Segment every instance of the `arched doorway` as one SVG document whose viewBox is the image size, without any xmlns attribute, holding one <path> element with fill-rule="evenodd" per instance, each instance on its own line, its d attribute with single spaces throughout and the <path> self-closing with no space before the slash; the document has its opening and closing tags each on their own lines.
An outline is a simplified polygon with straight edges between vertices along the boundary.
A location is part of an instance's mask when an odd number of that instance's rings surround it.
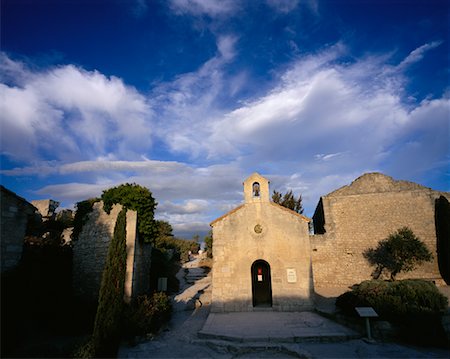
<svg viewBox="0 0 450 359">
<path fill-rule="evenodd" d="M 270 265 L 266 261 L 262 260 L 258 260 L 253 263 L 251 268 L 252 284 L 253 307 L 271 307 L 272 305 L 271 275 L 270 270 Z"/>
</svg>

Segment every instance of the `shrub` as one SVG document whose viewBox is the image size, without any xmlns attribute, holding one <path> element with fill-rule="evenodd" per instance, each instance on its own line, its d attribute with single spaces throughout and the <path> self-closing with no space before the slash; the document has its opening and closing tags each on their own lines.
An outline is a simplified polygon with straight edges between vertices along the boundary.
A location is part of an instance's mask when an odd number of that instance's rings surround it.
<svg viewBox="0 0 450 359">
<path fill-rule="evenodd" d="M 378 314 L 388 320 L 396 321 L 403 320 L 405 316 L 425 314 L 442 314 L 447 308 L 447 298 L 441 294 L 435 285 L 431 282 L 423 280 L 416 280 L 411 279 L 393 282 L 378 280 L 373 280 L 365 281 L 354 287 L 352 291 L 345 293 L 337 298 L 336 305 L 349 313 L 357 306 L 370 306 L 374 307 Z"/>
<path fill-rule="evenodd" d="M 212 258 L 213 254 L 212 255 L 213 241 L 213 237 L 211 229 L 208 234 L 207 234 L 204 239 L 206 246 L 205 250 L 206 248 L 208 258 Z"/>
<path fill-rule="evenodd" d="M 109 357 L 114 355 L 120 340 L 121 332 L 120 328 L 124 304 L 123 299 L 126 268 L 126 208 L 123 208 L 117 218 L 113 238 L 110 243 L 109 249 L 103 273 L 99 295 L 99 302 L 95 320 L 94 329 L 92 339 L 95 355 L 101 357 L 105 356 Z"/>
<path fill-rule="evenodd" d="M 414 280 L 413 279 L 392 282 L 388 281 L 376 280 L 365 281 L 353 287 L 352 291 L 347 292 L 338 297 L 335 304 L 345 313 L 356 317 L 355 307 L 364 306 L 372 306 L 379 315 L 381 319 L 389 321 L 401 327 L 406 336 L 410 338 L 428 340 L 437 339 L 442 333 L 440 327 L 440 317 L 447 309 L 448 301 L 446 297 L 440 293 L 436 286 L 432 282 L 421 280 Z"/>
<path fill-rule="evenodd" d="M 92 338 L 89 338 L 88 340 L 80 344 L 73 352 L 71 356 L 71 357 L 79 359 L 83 359 L 94 358 L 95 356 L 94 346 L 93 345 Z"/>
<path fill-rule="evenodd" d="M 396 232 L 391 234 L 385 239 L 379 242 L 378 246 L 374 249 L 368 249 L 363 254 L 370 264 L 376 266 L 376 268 L 372 275 L 377 280 L 385 269 L 390 273 L 391 280 L 395 280 L 395 277 L 398 273 L 411 271 L 424 262 L 431 261 L 433 257 L 431 253 L 422 241 L 407 227 L 403 227 Z"/>
<path fill-rule="evenodd" d="M 171 311 L 171 304 L 168 296 L 161 292 L 157 292 L 150 296 L 145 295 L 137 297 L 137 300 L 126 308 L 125 325 L 127 334 L 133 336 L 138 336 L 150 333 L 156 333 L 161 327 L 165 323 L 170 319 Z"/>
</svg>

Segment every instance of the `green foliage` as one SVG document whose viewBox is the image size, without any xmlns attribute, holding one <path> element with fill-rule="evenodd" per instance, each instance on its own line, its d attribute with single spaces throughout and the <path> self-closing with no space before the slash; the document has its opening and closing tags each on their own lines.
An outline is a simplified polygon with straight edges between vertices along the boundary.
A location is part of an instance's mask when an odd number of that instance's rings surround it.
<svg viewBox="0 0 450 359">
<path fill-rule="evenodd" d="M 88 218 L 88 214 L 92 211 L 94 203 L 101 201 L 99 198 L 93 198 L 82 201 L 76 203 L 76 211 L 73 223 L 74 228 L 71 236 L 72 240 L 77 240 L 83 226 L 86 222 Z"/>
<path fill-rule="evenodd" d="M 373 307 L 380 317 L 380 319 L 387 320 L 397 325 L 402 328 L 402 332 L 406 339 L 422 339 L 426 342 L 443 340 L 443 334 L 440 322 L 440 317 L 447 310 L 448 302 L 447 298 L 441 294 L 435 285 L 431 282 L 423 280 L 407 280 L 393 281 L 372 280 L 365 281 L 353 287 L 352 291 L 347 292 L 338 297 L 335 304 L 345 313 L 349 315 L 356 316 L 355 307 L 368 306 Z"/>
<path fill-rule="evenodd" d="M 409 280 L 392 281 L 374 280 L 365 281 L 353 287 L 352 291 L 345 293 L 337 298 L 336 304 L 341 308 L 348 313 L 352 312 L 355 306 L 373 306 L 379 315 L 389 320 L 398 321 L 409 315 L 432 314 L 436 314 L 443 313 L 447 308 L 447 298 L 441 294 L 435 285 L 431 282 L 423 280 Z"/>
<path fill-rule="evenodd" d="M 420 239 L 414 235 L 411 229 L 407 227 L 403 227 L 396 232 L 391 234 L 385 239 L 379 242 L 377 247 L 366 250 L 363 254 L 370 264 L 376 267 L 372 275 L 377 280 L 386 269 L 390 274 L 391 280 L 395 280 L 395 277 L 398 273 L 411 271 L 424 262 L 431 261 L 433 257 L 431 253 Z"/>
<path fill-rule="evenodd" d="M 198 253 L 200 246 L 198 242 L 198 238 L 191 240 L 187 240 L 174 237 L 172 233 L 172 229 L 171 225 L 167 222 L 158 220 L 156 221 L 157 235 L 155 241 L 155 248 L 159 250 L 164 253 L 168 250 L 174 250 L 178 259 L 185 261 L 188 259 L 188 252 L 190 251 L 193 253 Z"/>
<path fill-rule="evenodd" d="M 115 226 L 113 239 L 111 241 L 103 273 L 99 295 L 99 301 L 92 338 L 95 355 L 101 357 L 105 356 L 109 357 L 114 355 L 120 340 L 121 333 L 120 326 L 124 304 L 123 299 L 126 268 L 126 207 L 119 213 Z"/>
<path fill-rule="evenodd" d="M 157 234 L 157 230 L 154 218 L 154 211 L 157 204 L 150 191 L 146 188 L 136 184 L 130 184 L 128 183 L 103 191 L 101 198 L 104 203 L 104 210 L 109 213 L 113 205 L 118 203 L 124 206 L 125 208 L 137 211 L 138 215 L 138 230 L 140 237 L 144 239 L 145 242 L 153 242 Z"/>
<path fill-rule="evenodd" d="M 283 195 L 282 193 L 274 190 L 273 192 L 272 199 L 273 202 L 290 209 L 300 214 L 302 214 L 304 211 L 302 204 L 302 198 L 301 193 L 298 198 L 295 198 L 295 197 L 292 190 L 290 190 Z"/>
<path fill-rule="evenodd" d="M 212 258 L 213 254 L 212 255 L 213 241 L 213 237 L 211 229 L 207 235 L 206 235 L 204 239 L 206 246 L 207 256 L 210 258 Z"/>
<path fill-rule="evenodd" d="M 157 292 L 150 296 L 144 295 L 137 298 L 136 302 L 129 305 L 126 308 L 125 322 L 126 334 L 132 336 L 139 336 L 151 333 L 156 333 L 161 327 L 165 323 L 170 319 L 172 308 L 169 298 L 165 293 Z"/>
<path fill-rule="evenodd" d="M 156 234 L 154 244 L 156 248 L 160 249 L 167 248 L 167 243 L 169 243 L 174 236 L 173 235 L 173 229 L 171 225 L 166 221 L 160 220 L 156 220 L 155 223 L 156 230 Z"/>
<path fill-rule="evenodd" d="M 71 357 L 79 359 L 85 359 L 94 358 L 95 356 L 94 346 L 93 345 L 92 338 L 89 338 L 89 340 L 79 345 L 74 351 L 71 356 Z"/>
</svg>

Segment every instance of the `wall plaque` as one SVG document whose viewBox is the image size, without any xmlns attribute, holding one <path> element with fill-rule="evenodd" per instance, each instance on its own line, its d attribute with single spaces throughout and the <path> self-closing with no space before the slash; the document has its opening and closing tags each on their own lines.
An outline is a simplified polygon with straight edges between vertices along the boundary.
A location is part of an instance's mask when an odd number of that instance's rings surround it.
<svg viewBox="0 0 450 359">
<path fill-rule="evenodd" d="M 296 269 L 290 268 L 291 269 L 287 269 L 287 279 L 288 283 L 296 283 L 297 281 Z"/>
</svg>

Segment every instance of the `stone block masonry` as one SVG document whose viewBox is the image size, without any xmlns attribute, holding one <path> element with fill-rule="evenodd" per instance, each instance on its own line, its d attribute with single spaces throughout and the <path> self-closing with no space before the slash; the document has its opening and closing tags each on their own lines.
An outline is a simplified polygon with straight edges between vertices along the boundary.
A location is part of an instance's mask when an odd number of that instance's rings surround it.
<svg viewBox="0 0 450 359">
<path fill-rule="evenodd" d="M 214 242 L 213 248 L 212 291 L 212 312 L 249 311 L 264 310 L 269 307 L 276 311 L 300 311 L 309 310 L 313 307 L 312 298 L 311 255 L 308 225 L 309 219 L 295 212 L 271 202 L 269 195 L 269 180 L 255 173 L 244 182 L 244 204 L 212 222 Z"/>
<path fill-rule="evenodd" d="M 433 255 L 433 261 L 422 265 L 412 272 L 399 274 L 397 279 L 410 278 L 420 278 L 433 280 L 438 284 L 443 284 L 437 261 L 438 257 L 436 241 L 435 214 L 435 201 L 442 193 L 430 189 L 411 182 L 397 181 L 388 176 L 378 173 L 370 173 L 362 176 L 355 180 L 351 185 L 343 187 L 321 198 L 313 217 L 315 232 L 323 234 L 311 236 L 313 271 L 314 282 L 316 287 L 332 286 L 349 286 L 371 278 L 373 269 L 363 256 L 363 252 L 369 248 L 375 248 L 380 240 L 402 227 L 407 226 L 424 242 Z"/>
<path fill-rule="evenodd" d="M 73 286 L 75 294 L 84 300 L 97 302 L 102 276 L 110 242 L 113 236 L 115 224 L 122 207 L 115 204 L 108 215 L 103 209 L 103 202 L 98 202 L 93 205 L 93 209 L 82 229 L 77 240 L 73 242 Z M 149 288 L 149 277 L 151 261 L 151 246 L 140 241 L 137 234 L 137 215 L 135 211 L 127 210 L 127 263 L 124 299 L 128 301 L 138 295 L 145 293 Z"/>
<path fill-rule="evenodd" d="M 38 210 L 28 202 L 3 186 L 0 186 L 1 220 L 1 272 L 13 269 L 18 265 L 22 256 L 24 237 L 26 232 L 28 221 L 35 213 Z"/>
</svg>

